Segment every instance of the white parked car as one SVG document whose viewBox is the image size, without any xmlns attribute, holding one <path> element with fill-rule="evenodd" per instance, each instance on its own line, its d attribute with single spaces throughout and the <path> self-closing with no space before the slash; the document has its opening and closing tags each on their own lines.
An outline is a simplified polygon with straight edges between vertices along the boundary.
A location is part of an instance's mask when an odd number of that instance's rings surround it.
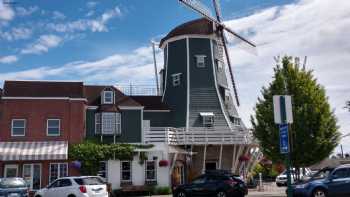
<svg viewBox="0 0 350 197">
<path fill-rule="evenodd" d="M 276 185 L 279 186 L 287 186 L 287 174 L 286 170 L 281 173 L 281 174 L 276 177 Z M 308 168 L 305 168 L 305 174 L 303 174 L 303 170 L 301 167 L 300 171 L 300 175 L 299 175 L 302 180 L 304 176 L 308 176 L 311 172 L 312 171 Z M 295 175 L 294 170 L 296 169 L 291 170 L 292 175 L 291 178 L 292 185 L 293 184 L 295 179 Z"/>
<path fill-rule="evenodd" d="M 108 197 L 107 186 L 105 182 L 100 177 L 96 176 L 80 176 L 78 177 L 66 177 L 57 179 L 48 186 L 47 187 L 37 191 L 34 196 L 37 197 Z"/>
</svg>

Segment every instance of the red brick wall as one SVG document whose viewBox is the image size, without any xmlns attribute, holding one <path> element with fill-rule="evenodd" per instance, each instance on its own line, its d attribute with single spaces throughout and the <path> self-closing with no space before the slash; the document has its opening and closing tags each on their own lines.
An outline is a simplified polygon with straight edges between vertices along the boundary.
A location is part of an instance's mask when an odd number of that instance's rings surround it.
<svg viewBox="0 0 350 197">
<path fill-rule="evenodd" d="M 19 99 L 17 100 L 2 100 L 0 104 L 0 141 L 58 141 L 60 140 L 69 141 L 69 143 L 79 143 L 84 139 L 85 133 L 85 101 L 55 100 L 23 100 Z M 25 137 L 11 137 L 11 120 L 16 118 L 26 119 L 26 130 Z M 52 136 L 47 136 L 46 127 L 48 117 L 49 118 L 57 118 L 61 119 L 60 124 L 61 129 L 60 136 L 50 137 Z"/>
</svg>

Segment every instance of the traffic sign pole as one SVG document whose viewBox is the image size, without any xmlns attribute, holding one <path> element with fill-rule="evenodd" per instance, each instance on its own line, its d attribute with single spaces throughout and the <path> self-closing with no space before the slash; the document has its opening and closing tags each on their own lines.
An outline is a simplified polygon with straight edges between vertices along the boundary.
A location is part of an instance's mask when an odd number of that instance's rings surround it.
<svg viewBox="0 0 350 197">
<path fill-rule="evenodd" d="M 288 128 L 289 126 L 287 122 L 286 102 L 284 96 L 281 96 L 279 102 L 280 100 L 280 110 L 281 120 L 282 124 L 280 124 L 280 143 L 281 153 L 283 154 L 287 154 L 286 162 L 287 172 L 287 195 L 288 197 L 292 197 L 291 178 L 291 167 L 290 162 L 291 158 L 290 149 L 289 133 Z"/>
</svg>

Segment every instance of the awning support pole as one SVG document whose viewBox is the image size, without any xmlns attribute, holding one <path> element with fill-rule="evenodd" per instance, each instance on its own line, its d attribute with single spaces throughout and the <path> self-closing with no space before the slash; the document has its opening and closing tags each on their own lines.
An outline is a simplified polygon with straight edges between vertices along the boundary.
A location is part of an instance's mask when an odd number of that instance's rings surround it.
<svg viewBox="0 0 350 197">
<path fill-rule="evenodd" d="M 231 172 L 234 173 L 234 163 L 235 165 L 234 161 L 235 163 L 236 151 L 236 146 L 234 143 L 233 147 L 232 162 Z"/>
<path fill-rule="evenodd" d="M 207 148 L 207 144 L 204 145 L 203 158 L 202 173 L 205 173 L 205 169 L 206 157 Z"/>
<path fill-rule="evenodd" d="M 219 169 L 222 169 L 222 155 L 223 149 L 223 145 L 222 143 L 220 147 L 219 160 Z"/>
</svg>

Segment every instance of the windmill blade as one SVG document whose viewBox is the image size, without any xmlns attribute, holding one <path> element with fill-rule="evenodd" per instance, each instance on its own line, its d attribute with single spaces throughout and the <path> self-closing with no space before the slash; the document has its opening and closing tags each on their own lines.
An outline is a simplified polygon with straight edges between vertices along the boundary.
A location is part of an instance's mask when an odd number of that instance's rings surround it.
<svg viewBox="0 0 350 197">
<path fill-rule="evenodd" d="M 230 33 L 231 34 L 237 38 L 243 41 L 249 45 L 250 46 L 254 48 L 256 48 L 256 45 L 252 42 L 240 35 L 229 28 L 223 25 L 223 29 L 227 31 L 226 32 Z"/>
<path fill-rule="evenodd" d="M 210 21 L 213 22 L 218 25 L 221 25 L 219 21 L 215 18 L 213 16 L 211 13 L 210 9 L 199 1 L 200 0 L 178 0 L 182 3 L 191 9 L 197 12 L 204 17 Z"/>
<path fill-rule="evenodd" d="M 213 2 L 215 10 L 216 16 L 218 21 L 221 22 L 222 20 L 221 8 L 220 4 L 220 0 L 213 0 Z"/>
<path fill-rule="evenodd" d="M 238 107 L 239 105 L 240 107 L 240 102 L 239 100 L 238 93 L 236 85 L 234 78 L 233 72 L 232 70 L 231 63 L 229 55 L 227 46 L 223 32 L 221 32 L 221 37 L 222 43 L 224 50 L 227 62 L 227 63 L 229 70 L 231 78 L 231 80 L 233 88 L 235 99 Z"/>
</svg>

